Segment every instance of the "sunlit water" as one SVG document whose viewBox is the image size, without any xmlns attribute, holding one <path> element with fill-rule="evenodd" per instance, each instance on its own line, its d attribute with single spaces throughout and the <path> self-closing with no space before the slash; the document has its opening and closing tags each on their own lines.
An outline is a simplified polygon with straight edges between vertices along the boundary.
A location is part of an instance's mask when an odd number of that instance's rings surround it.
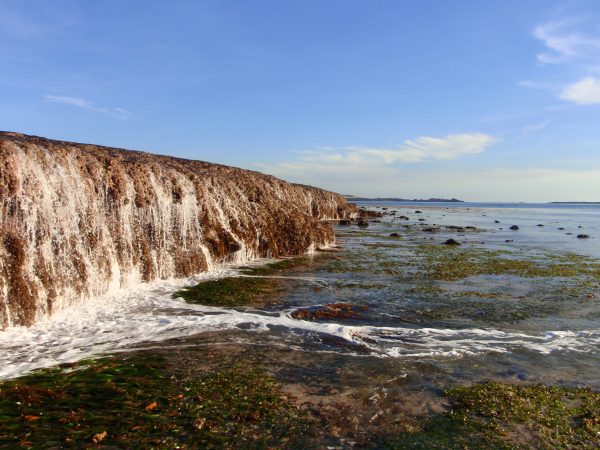
<svg viewBox="0 0 600 450">
<path fill-rule="evenodd" d="M 400 221 L 389 215 L 360 233 L 356 228 L 339 227 L 341 249 L 338 253 L 316 256 L 314 265 L 286 275 L 289 288 L 278 304 L 263 308 L 220 309 L 187 304 L 171 296 L 178 288 L 203 280 L 235 274 L 235 268 L 214 271 L 192 279 L 157 283 L 113 295 L 62 313 L 28 328 L 14 328 L 0 333 L 0 378 L 14 377 L 35 369 L 95 356 L 163 343 L 204 341 L 234 331 L 237 342 L 275 346 L 301 352 L 305 355 L 331 354 L 343 356 L 344 360 L 391 362 L 423 362 L 444 368 L 444 375 L 468 379 L 498 378 L 585 385 L 600 387 L 600 290 L 598 283 L 588 286 L 593 299 L 586 303 L 552 295 L 554 287 L 541 284 L 539 298 L 535 287 L 508 277 L 477 277 L 453 284 L 480 290 L 500 290 L 521 295 L 519 305 L 490 303 L 484 306 L 492 309 L 551 306 L 550 312 L 534 314 L 524 320 L 510 320 L 501 315 L 498 320 L 489 320 L 473 309 L 461 315 L 461 308 L 469 305 L 443 293 L 415 293 L 405 279 L 376 270 L 356 271 L 333 270 L 332 261 L 360 257 L 366 266 L 401 260 L 411 246 L 423 242 L 438 243 L 452 236 L 468 245 L 531 252 L 575 253 L 600 259 L 600 207 L 563 205 L 389 204 L 384 207 L 410 217 L 410 221 Z M 330 322 L 312 322 L 293 319 L 290 313 L 299 307 L 332 303 L 347 302 L 368 306 L 368 313 L 363 318 Z M 393 231 L 403 232 L 402 224 L 419 225 L 418 218 L 424 218 L 427 224 L 475 226 L 486 231 L 471 234 L 441 233 L 431 236 L 421 233 L 391 244 L 381 238 Z M 590 234 L 590 239 L 577 239 L 577 234 Z M 519 231 L 509 230 L 510 225 L 519 225 Z M 376 248 L 382 242 L 388 246 Z M 370 207 L 384 206 L 370 203 Z"/>
</svg>

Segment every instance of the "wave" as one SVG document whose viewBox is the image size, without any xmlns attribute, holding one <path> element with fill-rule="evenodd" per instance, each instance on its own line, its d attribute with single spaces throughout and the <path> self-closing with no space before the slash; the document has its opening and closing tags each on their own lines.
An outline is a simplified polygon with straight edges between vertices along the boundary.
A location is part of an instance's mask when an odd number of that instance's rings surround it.
<svg viewBox="0 0 600 450">
<path fill-rule="evenodd" d="M 0 378 L 12 378 L 34 370 L 131 349 L 145 343 L 162 342 L 173 339 L 189 337 L 212 331 L 239 330 L 277 333 L 291 346 L 312 344 L 311 351 L 341 351 L 386 358 L 426 358 L 455 357 L 492 352 L 499 353 L 526 351 L 547 354 L 557 351 L 589 352 L 600 353 L 600 330 L 570 331 L 552 331 L 534 334 L 510 332 L 493 329 L 449 329 L 361 326 L 297 320 L 291 317 L 291 310 L 266 312 L 217 308 L 188 304 L 171 296 L 174 290 L 186 285 L 233 274 L 232 270 L 222 269 L 184 280 L 172 280 L 155 282 L 133 290 L 124 290 L 79 305 L 28 327 L 14 327 L 0 332 Z"/>
</svg>

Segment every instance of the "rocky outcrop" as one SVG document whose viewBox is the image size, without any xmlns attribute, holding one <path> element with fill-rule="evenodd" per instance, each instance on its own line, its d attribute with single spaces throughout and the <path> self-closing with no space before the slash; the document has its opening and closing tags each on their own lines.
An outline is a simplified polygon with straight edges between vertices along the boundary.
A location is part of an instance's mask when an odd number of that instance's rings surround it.
<svg viewBox="0 0 600 450">
<path fill-rule="evenodd" d="M 264 174 L 215 164 L 98 146 L 56 141 L 14 133 L 0 133 L 0 327 L 28 324 L 74 302 L 96 297 L 112 290 L 154 280 L 193 275 L 220 263 L 304 253 L 313 248 L 331 243 L 334 237 L 331 225 L 323 220 L 355 217 L 358 211 L 340 195 L 312 187 L 292 184 Z"/>
</svg>

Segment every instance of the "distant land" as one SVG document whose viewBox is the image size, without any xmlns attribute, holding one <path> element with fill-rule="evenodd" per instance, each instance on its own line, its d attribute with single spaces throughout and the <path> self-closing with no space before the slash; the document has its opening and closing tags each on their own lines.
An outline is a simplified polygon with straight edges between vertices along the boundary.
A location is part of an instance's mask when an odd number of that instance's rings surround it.
<svg viewBox="0 0 600 450">
<path fill-rule="evenodd" d="M 555 204 L 600 204 L 600 202 L 595 202 L 577 201 L 555 201 L 550 203 Z"/>
<path fill-rule="evenodd" d="M 350 201 L 385 201 L 408 202 L 463 202 L 465 201 L 454 198 L 450 199 L 437 198 L 421 199 L 410 199 L 391 197 L 377 197 L 375 198 L 359 197 L 351 195 L 345 195 L 346 199 Z"/>
</svg>

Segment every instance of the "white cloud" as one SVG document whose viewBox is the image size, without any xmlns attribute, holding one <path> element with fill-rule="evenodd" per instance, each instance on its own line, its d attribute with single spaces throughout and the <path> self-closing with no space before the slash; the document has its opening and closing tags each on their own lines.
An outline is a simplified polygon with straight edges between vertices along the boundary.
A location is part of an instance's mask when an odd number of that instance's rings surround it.
<svg viewBox="0 0 600 450">
<path fill-rule="evenodd" d="M 397 172 L 396 163 L 413 164 L 436 160 L 451 160 L 463 156 L 481 153 L 490 145 L 496 141 L 494 137 L 481 133 L 452 134 L 442 138 L 428 137 L 422 137 L 405 141 L 399 148 L 380 148 L 348 147 L 340 149 L 324 148 L 312 151 L 301 152 L 298 159 L 294 161 L 271 164 L 257 164 L 261 169 L 268 172 L 284 178 L 290 178 L 297 181 L 302 180 L 313 183 L 317 180 L 334 177 L 345 178 L 364 177 L 376 180 L 380 177 L 385 176 L 393 177 Z"/>
<path fill-rule="evenodd" d="M 481 153 L 485 148 L 495 142 L 495 138 L 489 135 L 481 133 L 452 134 L 442 138 L 438 138 L 426 136 L 417 138 L 413 140 L 407 140 L 398 148 L 384 148 L 348 147 L 337 150 L 326 148 L 316 151 L 301 152 L 300 162 L 280 164 L 284 167 L 291 167 L 311 165 L 319 165 L 322 169 L 330 166 L 334 169 L 344 166 L 354 166 L 358 169 L 374 166 L 387 165 L 398 162 L 405 163 L 417 163 L 432 160 L 448 160 L 457 158 L 461 156 Z"/>
<path fill-rule="evenodd" d="M 562 63 L 576 58 L 590 56 L 590 52 L 596 54 L 600 49 L 600 39 L 596 37 L 590 37 L 572 29 L 576 25 L 580 24 L 583 20 L 570 18 L 555 22 L 551 22 L 537 26 L 534 30 L 533 34 L 537 39 L 541 40 L 550 51 L 538 54 L 537 57 L 538 61 L 547 64 L 553 64 Z"/>
<path fill-rule="evenodd" d="M 87 100 L 75 97 L 49 95 L 45 95 L 44 99 L 50 102 L 69 105 L 111 116 L 121 120 L 127 120 L 131 115 L 131 113 L 124 109 L 116 107 L 113 108 L 96 106 Z"/>
<path fill-rule="evenodd" d="M 600 79 L 592 76 L 587 76 L 575 83 L 568 85 L 563 91 L 560 96 L 563 99 L 582 105 L 600 104 Z"/>
</svg>

